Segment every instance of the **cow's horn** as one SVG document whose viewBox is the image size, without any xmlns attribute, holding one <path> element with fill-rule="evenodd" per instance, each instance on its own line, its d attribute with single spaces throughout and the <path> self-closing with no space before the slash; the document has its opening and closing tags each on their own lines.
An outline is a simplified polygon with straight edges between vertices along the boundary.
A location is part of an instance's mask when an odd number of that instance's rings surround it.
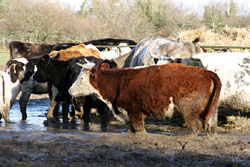
<svg viewBox="0 0 250 167">
<path fill-rule="evenodd" d="M 86 70 L 90 70 L 92 68 L 89 66 L 83 65 L 79 63 L 75 63 L 78 65 L 83 68 L 88 69 Z"/>
<path fill-rule="evenodd" d="M 90 63 L 85 57 L 84 60 L 88 63 Z"/>
</svg>

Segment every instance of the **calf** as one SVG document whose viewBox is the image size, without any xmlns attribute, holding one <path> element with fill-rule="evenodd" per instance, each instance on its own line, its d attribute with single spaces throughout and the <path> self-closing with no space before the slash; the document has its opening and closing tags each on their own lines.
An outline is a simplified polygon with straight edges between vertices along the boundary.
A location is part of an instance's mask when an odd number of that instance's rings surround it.
<svg viewBox="0 0 250 167">
<path fill-rule="evenodd" d="M 217 126 L 217 105 L 219 98 L 221 87 L 221 83 L 219 77 L 214 73 L 198 67 L 188 66 L 181 64 L 170 63 L 165 65 L 153 66 L 138 68 L 110 69 L 107 64 L 98 63 L 92 68 L 85 65 L 83 67 L 91 70 L 83 70 L 68 92 L 73 96 L 84 96 L 92 94 L 96 94 L 100 98 L 107 103 L 112 110 L 119 108 L 126 110 L 132 126 L 131 126 L 130 130 L 134 132 L 140 132 L 144 131 L 144 118 L 147 116 L 154 116 L 158 118 L 163 118 L 167 116 L 173 116 L 176 111 L 181 114 L 189 130 L 189 132 L 194 134 L 200 132 L 202 126 L 200 118 L 204 121 L 204 126 L 207 131 L 214 134 Z"/>
<path fill-rule="evenodd" d="M 21 58 L 17 59 L 9 60 L 6 65 L 6 72 L 10 75 L 11 81 L 12 83 L 16 83 L 18 81 L 20 84 L 20 88 L 17 93 L 16 92 L 13 96 L 15 99 L 17 95 L 21 90 L 21 95 L 19 100 L 21 113 L 22 113 L 22 120 L 24 120 L 27 118 L 26 107 L 31 94 L 32 93 L 37 94 L 41 94 L 48 93 L 47 83 L 40 83 L 34 80 L 33 78 L 33 74 L 34 74 L 36 70 L 36 65 L 35 67 L 36 62 L 40 59 L 32 59 Z"/>
<path fill-rule="evenodd" d="M 91 61 L 95 62 L 103 60 L 96 58 L 92 56 L 87 57 L 81 56 L 83 57 L 74 58 L 66 61 L 62 61 L 50 58 L 49 55 L 44 55 L 38 63 L 38 65 L 37 63 L 38 69 L 34 77 L 37 81 L 42 82 L 48 82 L 52 83 L 53 86 L 52 93 L 51 105 L 47 115 L 48 120 L 53 120 L 53 112 L 55 105 L 61 102 L 65 102 L 67 108 L 69 107 L 68 106 L 71 102 L 71 96 L 69 95 L 68 90 L 77 77 L 80 72 L 81 68 L 77 65 L 76 66 L 76 62 L 81 63 L 86 63 L 85 59 L 87 59 Z M 93 106 L 94 102 L 98 101 L 98 99 L 94 99 L 91 97 L 86 97 L 86 101 L 91 101 L 91 104 L 87 103 L 84 103 L 84 104 L 86 111 L 84 111 L 84 117 L 83 117 L 85 125 L 83 126 L 88 127 L 89 120 L 88 117 L 90 106 Z M 106 105 L 104 103 L 100 103 L 101 107 L 98 107 L 98 112 L 102 115 L 107 113 Z M 63 110 L 63 120 L 67 120 L 68 115 L 68 111 L 67 110 Z M 103 129 L 106 125 L 101 125 Z"/>
<path fill-rule="evenodd" d="M 6 122 L 10 122 L 9 113 L 10 109 L 12 106 L 15 100 L 17 95 L 20 90 L 20 82 L 17 80 L 14 82 L 11 81 L 10 75 L 2 71 L 0 71 L 0 121 L 2 117 L 3 117 Z"/>
</svg>

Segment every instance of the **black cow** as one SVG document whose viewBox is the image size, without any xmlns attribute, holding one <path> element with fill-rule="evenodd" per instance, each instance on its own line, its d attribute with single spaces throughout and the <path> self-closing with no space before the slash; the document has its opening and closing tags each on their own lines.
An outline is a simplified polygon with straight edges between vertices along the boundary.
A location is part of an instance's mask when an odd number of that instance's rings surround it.
<svg viewBox="0 0 250 167">
<path fill-rule="evenodd" d="M 84 57 L 84 56 L 64 61 L 57 60 L 49 57 L 49 55 L 44 55 L 37 64 L 38 69 L 34 77 L 38 82 L 48 82 L 52 84 L 52 94 L 51 105 L 49 110 L 47 116 L 48 121 L 54 120 L 53 114 L 53 110 L 56 104 L 63 102 L 67 109 L 64 109 L 62 113 L 63 118 L 64 122 L 68 120 L 68 112 L 69 106 L 72 102 L 72 99 L 68 92 L 68 90 L 76 79 L 80 72 L 81 68 L 75 63 L 86 63 L 86 59 L 91 62 L 99 62 L 104 60 L 89 56 L 91 57 Z M 84 113 L 83 117 L 85 130 L 89 128 L 89 118 L 90 108 L 97 108 L 98 112 L 100 113 L 102 122 L 101 127 L 102 130 L 105 131 L 107 126 L 106 119 L 107 114 L 109 110 L 105 103 L 101 102 L 100 100 L 92 96 L 88 96 L 83 99 L 84 103 Z M 115 67 L 117 65 L 113 62 L 105 60 L 105 62 L 109 63 L 111 67 Z M 79 101 L 79 99 L 76 100 Z"/>
</svg>

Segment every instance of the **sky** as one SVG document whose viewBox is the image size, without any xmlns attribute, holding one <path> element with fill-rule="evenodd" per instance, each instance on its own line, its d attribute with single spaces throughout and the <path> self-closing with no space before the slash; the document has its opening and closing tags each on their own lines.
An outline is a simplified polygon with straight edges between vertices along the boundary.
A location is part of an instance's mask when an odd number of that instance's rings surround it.
<svg viewBox="0 0 250 167">
<path fill-rule="evenodd" d="M 203 12 L 203 8 L 204 6 L 209 4 L 213 2 L 230 2 L 230 0 L 171 0 L 178 6 L 180 6 L 184 8 L 184 9 L 188 9 L 192 12 L 197 12 L 195 13 L 202 14 Z M 64 4 L 74 10 L 77 11 L 79 10 L 81 5 L 84 0 L 56 0 L 54 1 L 58 1 Z M 236 2 L 241 10 L 242 6 L 244 9 L 244 10 L 248 10 L 249 13 L 250 11 L 250 0 L 234 0 L 235 4 Z"/>
</svg>

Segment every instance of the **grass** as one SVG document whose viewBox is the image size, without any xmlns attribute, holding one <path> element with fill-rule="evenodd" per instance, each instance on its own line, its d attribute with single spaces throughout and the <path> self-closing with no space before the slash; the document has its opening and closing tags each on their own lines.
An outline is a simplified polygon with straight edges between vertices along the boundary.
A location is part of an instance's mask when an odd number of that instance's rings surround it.
<svg viewBox="0 0 250 167">
<path fill-rule="evenodd" d="M 9 59 L 9 52 L 0 52 L 0 66 L 5 66 L 6 64 Z"/>
</svg>

